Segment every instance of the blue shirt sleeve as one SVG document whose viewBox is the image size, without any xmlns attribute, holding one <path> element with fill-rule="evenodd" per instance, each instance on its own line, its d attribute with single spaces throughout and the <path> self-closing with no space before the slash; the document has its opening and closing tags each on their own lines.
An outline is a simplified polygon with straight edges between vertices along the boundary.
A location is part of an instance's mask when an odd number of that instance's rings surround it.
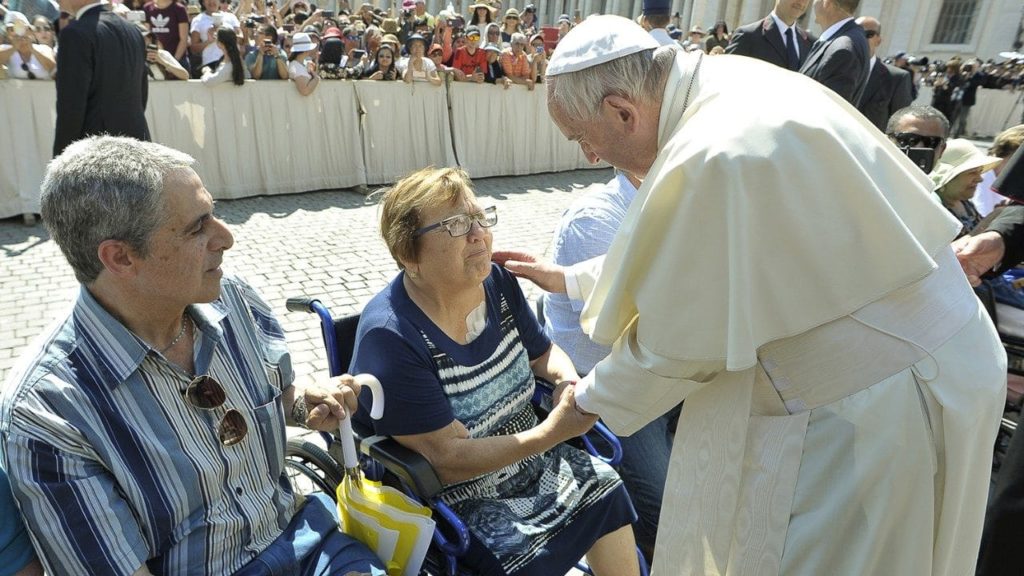
<svg viewBox="0 0 1024 576">
<path fill-rule="evenodd" d="M 30 539 L 12 495 L 6 472 L 0 467 L 0 576 L 6 576 L 15 574 L 35 558 L 35 554 Z"/>
<path fill-rule="evenodd" d="M 381 419 L 372 423 L 377 434 L 392 435 L 408 435 L 432 432 L 448 426 L 455 419 L 450 404 L 443 392 L 442 387 L 424 344 L 409 341 L 406 337 L 387 327 L 375 327 L 361 334 L 357 342 L 352 365 L 352 373 L 368 373 L 377 377 L 381 382 L 385 398 L 384 411 Z M 371 406 L 371 398 L 368 389 L 360 394 L 360 410 L 368 414 Z"/>
<path fill-rule="evenodd" d="M 496 287 L 505 297 L 515 318 L 522 343 L 528 354 L 530 360 L 534 360 L 546 353 L 551 345 L 551 340 L 544 332 L 522 290 L 516 278 L 504 268 L 495 264 L 492 274 Z"/>
</svg>

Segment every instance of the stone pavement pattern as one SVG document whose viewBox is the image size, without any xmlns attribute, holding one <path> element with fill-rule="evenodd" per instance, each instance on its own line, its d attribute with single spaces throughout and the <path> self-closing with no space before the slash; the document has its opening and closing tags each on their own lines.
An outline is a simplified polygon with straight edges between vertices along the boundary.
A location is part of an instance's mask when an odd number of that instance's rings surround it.
<svg viewBox="0 0 1024 576">
<path fill-rule="evenodd" d="M 302 294 L 320 299 L 337 315 L 355 313 L 398 272 L 378 232 L 378 210 L 372 199 L 348 190 L 219 201 L 215 211 L 228 224 L 235 237 L 234 247 L 225 254 L 225 269 L 252 282 L 278 314 L 287 335 L 299 384 L 309 382 L 315 374 L 327 375 L 318 324 L 314 316 L 285 311 L 285 299 Z M 54 320 L 66 312 L 79 288 L 68 265 L 42 225 L 24 226 L 19 219 L 0 220 L 0 382 L 4 381 L 23 349 Z M 494 231 L 494 249 L 515 248 L 543 254 L 548 250 L 553 229 L 565 207 L 588 186 L 607 182 L 613 176 L 610 168 L 518 177 L 490 178 L 475 182 L 476 192 L 484 202 L 493 201 L 498 208 L 499 222 Z M 536 289 L 524 286 L 532 297 Z"/>
</svg>

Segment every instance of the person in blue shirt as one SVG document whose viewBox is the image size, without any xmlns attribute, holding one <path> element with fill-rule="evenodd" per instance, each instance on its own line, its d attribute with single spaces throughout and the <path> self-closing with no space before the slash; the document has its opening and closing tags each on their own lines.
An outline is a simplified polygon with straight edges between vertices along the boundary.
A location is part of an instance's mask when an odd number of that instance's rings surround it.
<svg viewBox="0 0 1024 576">
<path fill-rule="evenodd" d="M 639 516 L 634 528 L 638 544 L 648 560 L 652 560 L 672 443 L 682 404 L 654 420 L 632 435 L 619 437 L 624 454 L 618 470 Z M 615 177 L 604 186 L 590 191 L 575 200 L 563 215 L 553 234 L 552 256 L 557 265 L 568 266 L 606 254 L 636 194 L 640 180 L 623 172 L 617 172 Z M 595 365 L 609 354 L 611 348 L 594 343 L 580 327 L 580 316 L 585 302 L 571 299 L 564 294 L 544 294 L 544 332 L 570 357 L 578 374 L 582 377 L 592 371 Z"/>
<path fill-rule="evenodd" d="M 24 526 L 21 515 L 11 494 L 6 472 L 0 466 L 0 576 L 35 576 L 43 574 L 41 565 L 35 555 L 29 535 Z"/>
</svg>

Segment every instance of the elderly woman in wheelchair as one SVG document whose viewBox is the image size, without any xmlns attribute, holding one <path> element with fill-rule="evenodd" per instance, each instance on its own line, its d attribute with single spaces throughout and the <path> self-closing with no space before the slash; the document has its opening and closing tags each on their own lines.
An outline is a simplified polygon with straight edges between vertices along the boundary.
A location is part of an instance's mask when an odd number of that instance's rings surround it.
<svg viewBox="0 0 1024 576">
<path fill-rule="evenodd" d="M 626 576 L 639 573 L 631 524 L 636 514 L 615 471 L 603 462 L 562 442 L 588 431 L 596 418 L 576 411 L 571 400 L 575 372 L 569 358 L 545 337 L 514 277 L 491 261 L 491 227 L 498 221 L 494 207 L 484 208 L 473 195 L 467 175 L 459 169 L 429 169 L 410 175 L 382 195 L 381 235 L 401 270 L 395 279 L 365 307 L 359 322 L 351 373 L 371 373 L 382 382 L 386 399 L 383 419 L 372 423 L 376 431 L 423 455 L 435 469 L 445 487 L 440 497 L 466 522 L 472 540 L 463 562 L 486 574 L 565 574 L 584 553 L 595 575 Z M 554 407 L 548 418 L 539 423 L 530 403 L 536 376 L 556 383 Z M 367 411 L 369 397 L 359 398 Z"/>
</svg>

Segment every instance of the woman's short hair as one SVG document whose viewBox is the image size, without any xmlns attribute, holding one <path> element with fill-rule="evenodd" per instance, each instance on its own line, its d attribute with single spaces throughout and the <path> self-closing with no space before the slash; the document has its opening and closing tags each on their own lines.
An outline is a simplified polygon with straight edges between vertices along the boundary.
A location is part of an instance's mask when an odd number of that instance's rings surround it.
<svg viewBox="0 0 1024 576">
<path fill-rule="evenodd" d="M 990 154 L 997 157 L 1006 159 L 1013 155 L 1016 151 L 1024 142 L 1024 124 L 1020 124 L 1012 127 L 998 134 L 989 149 Z"/>
<path fill-rule="evenodd" d="M 383 190 L 380 202 L 381 208 L 380 228 L 382 237 L 390 252 L 400 268 L 404 269 L 403 261 L 416 261 L 416 230 L 427 224 L 421 221 L 423 211 L 436 207 L 454 204 L 461 199 L 474 197 L 469 177 L 463 170 L 456 168 L 435 168 L 431 166 L 413 173 L 396 183 L 393 187 Z"/>
</svg>

